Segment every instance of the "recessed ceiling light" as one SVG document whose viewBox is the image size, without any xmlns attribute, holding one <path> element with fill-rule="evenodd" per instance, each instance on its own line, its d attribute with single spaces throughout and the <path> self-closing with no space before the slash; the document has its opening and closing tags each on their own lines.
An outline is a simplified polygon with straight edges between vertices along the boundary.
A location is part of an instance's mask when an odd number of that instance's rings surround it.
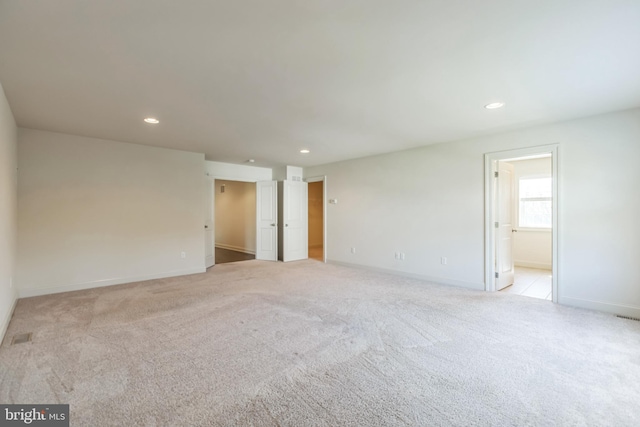
<svg viewBox="0 0 640 427">
<path fill-rule="evenodd" d="M 493 102 L 484 106 L 484 108 L 489 109 L 497 109 L 502 107 L 506 104 L 503 102 Z"/>
<path fill-rule="evenodd" d="M 302 149 L 301 148 L 300 153 L 305 154 L 311 153 L 310 152 L 310 150 L 306 149 Z"/>
<path fill-rule="evenodd" d="M 148 117 L 144 119 L 144 122 L 151 124 L 158 124 L 159 122 L 159 120 L 155 118 L 152 117 Z"/>
</svg>

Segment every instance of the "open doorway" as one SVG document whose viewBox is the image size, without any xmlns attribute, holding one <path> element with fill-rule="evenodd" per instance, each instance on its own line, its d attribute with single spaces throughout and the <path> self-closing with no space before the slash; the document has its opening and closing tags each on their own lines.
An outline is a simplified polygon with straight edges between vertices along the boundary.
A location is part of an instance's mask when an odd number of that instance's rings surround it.
<svg viewBox="0 0 640 427">
<path fill-rule="evenodd" d="M 234 262 L 255 259 L 256 245 L 256 183 L 216 179 L 214 183 L 215 199 L 214 205 L 215 215 L 215 264 Z"/>
<path fill-rule="evenodd" d="M 503 283 L 502 292 L 548 300 L 552 300 L 552 207 L 553 203 L 552 184 L 552 161 L 550 153 L 539 156 L 519 158 L 499 161 L 498 170 L 507 170 L 514 171 L 505 178 L 513 181 L 505 186 L 511 188 L 512 193 L 509 197 L 512 205 L 511 210 L 511 239 L 514 274 L 512 283 Z M 505 194 L 499 194 L 498 198 L 504 198 Z"/>
<path fill-rule="evenodd" d="M 308 254 L 309 258 L 324 262 L 325 260 L 325 208 L 324 204 L 325 184 L 324 177 L 308 179 Z"/>
<path fill-rule="evenodd" d="M 558 178 L 557 146 L 546 146 L 488 154 L 485 156 L 486 166 L 486 243 L 487 264 L 486 291 L 499 291 L 558 302 L 557 264 L 557 234 Z"/>
</svg>

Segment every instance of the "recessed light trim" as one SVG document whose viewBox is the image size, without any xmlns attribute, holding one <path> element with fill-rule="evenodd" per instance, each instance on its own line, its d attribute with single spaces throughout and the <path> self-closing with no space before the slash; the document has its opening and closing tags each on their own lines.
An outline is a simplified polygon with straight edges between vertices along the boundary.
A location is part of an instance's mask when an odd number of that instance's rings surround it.
<svg viewBox="0 0 640 427">
<path fill-rule="evenodd" d="M 506 104 L 503 102 L 494 102 L 487 104 L 483 107 L 486 109 L 496 109 L 501 108 Z"/>
<path fill-rule="evenodd" d="M 300 152 L 302 154 L 309 154 L 310 152 L 310 150 L 306 149 L 301 149 Z"/>
<path fill-rule="evenodd" d="M 148 117 L 144 119 L 144 123 L 145 122 L 149 124 L 158 124 L 159 122 L 159 120 L 153 117 Z"/>
</svg>

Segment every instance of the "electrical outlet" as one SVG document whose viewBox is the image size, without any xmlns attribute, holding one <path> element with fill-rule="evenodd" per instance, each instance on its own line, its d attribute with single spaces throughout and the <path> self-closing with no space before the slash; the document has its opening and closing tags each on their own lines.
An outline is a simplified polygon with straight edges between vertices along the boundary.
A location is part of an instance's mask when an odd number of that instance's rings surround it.
<svg viewBox="0 0 640 427">
<path fill-rule="evenodd" d="M 400 253 L 400 260 L 405 260 L 405 253 L 401 252 Z"/>
<path fill-rule="evenodd" d="M 447 258 L 445 257 L 441 257 L 441 264 L 443 265 L 447 265 Z"/>
<path fill-rule="evenodd" d="M 182 251 L 180 255 L 182 259 L 185 259 L 187 256 L 186 252 L 184 251 Z"/>
<path fill-rule="evenodd" d="M 355 247 L 351 247 L 351 253 L 354 254 L 356 253 L 356 249 Z"/>
</svg>

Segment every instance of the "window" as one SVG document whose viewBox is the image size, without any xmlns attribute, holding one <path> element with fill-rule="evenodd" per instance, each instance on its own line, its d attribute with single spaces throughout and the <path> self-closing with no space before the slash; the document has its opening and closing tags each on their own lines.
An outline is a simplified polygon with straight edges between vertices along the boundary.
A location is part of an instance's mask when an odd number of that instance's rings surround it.
<svg viewBox="0 0 640 427">
<path fill-rule="evenodd" d="M 519 227 L 528 228 L 552 228 L 552 177 L 546 178 L 521 178 L 519 181 L 519 208 L 518 223 Z"/>
</svg>

